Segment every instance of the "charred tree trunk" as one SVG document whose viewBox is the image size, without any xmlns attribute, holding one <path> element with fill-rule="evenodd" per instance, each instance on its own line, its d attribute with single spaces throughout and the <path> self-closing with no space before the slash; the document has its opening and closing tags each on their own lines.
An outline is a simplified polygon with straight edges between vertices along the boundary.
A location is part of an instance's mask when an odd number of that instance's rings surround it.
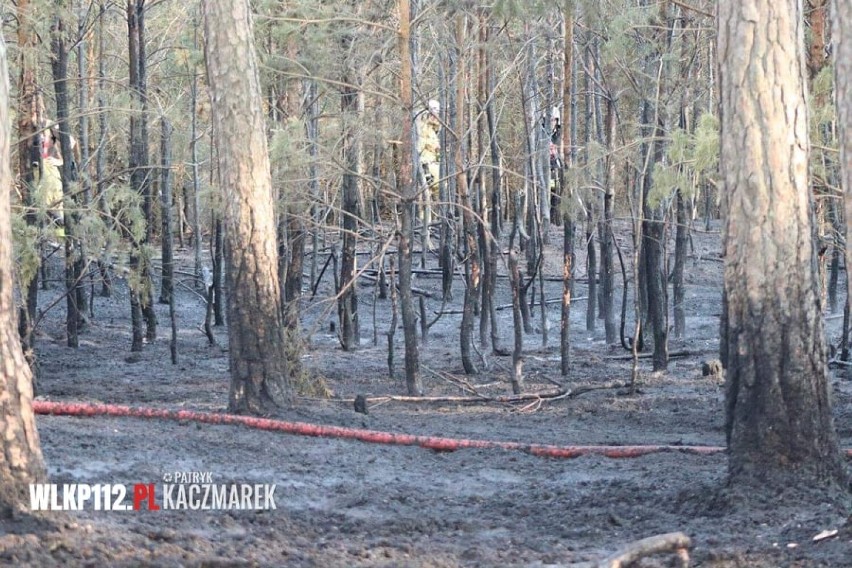
<svg viewBox="0 0 852 568">
<path fill-rule="evenodd" d="M 411 45 L 411 19 L 416 16 L 416 0 L 413 7 L 409 4 L 409 0 L 398 0 L 399 19 L 399 46 L 401 62 L 400 83 L 400 97 L 403 112 L 400 181 L 402 192 L 400 203 L 400 228 L 398 240 L 399 284 L 400 293 L 399 298 L 402 315 L 405 345 L 405 372 L 408 395 L 422 396 L 423 390 L 419 367 L 419 353 L 416 334 L 416 317 L 413 302 L 411 285 L 412 269 L 411 244 L 413 237 L 415 206 L 418 194 L 414 169 L 417 162 L 414 123 Z"/>
<path fill-rule="evenodd" d="M 513 393 L 520 394 L 523 388 L 523 340 L 521 310 L 522 300 L 520 295 L 522 284 L 518 266 L 518 262 L 517 253 L 512 249 L 509 254 L 509 258 L 508 265 L 512 296 L 513 330 L 514 328 L 514 344 L 512 356 L 513 368 L 512 381 Z"/>
<path fill-rule="evenodd" d="M 172 209 L 171 156 L 171 141 L 172 127 L 167 118 L 161 117 L 161 145 L 160 149 L 161 159 L 161 214 L 162 228 L 161 251 L 163 267 L 159 303 L 170 304 L 174 290 L 173 276 L 174 272 L 173 245 L 173 233 L 171 213 Z"/>
<path fill-rule="evenodd" d="M 480 292 L 481 272 L 476 224 L 473 213 L 465 159 L 465 141 L 457 134 L 465 131 L 467 126 L 465 119 L 466 84 L 467 80 L 465 70 L 464 57 L 466 26 L 465 16 L 458 14 L 456 22 L 456 46 L 458 61 L 458 75 L 455 79 L 457 106 L 456 119 L 452 124 L 452 131 L 457 133 L 455 143 L 455 154 L 456 184 L 463 225 L 466 285 L 464 298 L 462 319 L 460 329 L 460 343 L 462 363 L 467 374 L 474 374 L 478 371 L 472 357 L 471 348 L 474 320 L 474 304 Z"/>
<path fill-rule="evenodd" d="M 226 244 L 226 276 L 228 288 L 240 292 L 231 295 L 228 302 L 229 346 L 231 381 L 229 408 L 232 412 L 267 412 L 272 405 L 289 403 L 292 399 L 295 378 L 300 376 L 300 343 L 290 336 L 290 341 L 285 340 L 283 313 L 277 269 L 278 262 L 275 232 L 274 203 L 257 60 L 252 41 L 251 11 L 248 1 L 210 0 L 202 4 L 206 32 L 205 55 L 210 87 L 214 127 L 221 136 L 220 167 L 225 204 L 224 213 Z"/>
<path fill-rule="evenodd" d="M 24 220 L 30 229 L 38 226 L 38 220 L 34 206 L 34 194 L 36 177 L 42 170 L 39 128 L 39 98 L 36 80 L 36 68 L 37 60 L 34 52 L 38 42 L 38 37 L 34 30 L 29 0 L 19 0 L 17 6 L 19 63 L 20 67 L 18 118 L 18 148 L 20 187 L 22 202 L 27 209 Z M 32 266 L 28 278 L 18 274 L 19 284 L 26 289 L 25 305 L 19 312 L 18 328 L 24 355 L 34 374 L 36 361 L 34 339 L 34 326 L 37 314 L 38 296 L 38 266 Z"/>
<path fill-rule="evenodd" d="M 225 270 L 225 241 L 223 221 L 221 215 L 215 215 L 213 222 L 212 288 L 213 325 L 218 326 L 225 326 L 225 319 L 226 303 L 223 278 Z"/>
<path fill-rule="evenodd" d="M 341 101 L 341 109 L 344 125 L 343 161 L 346 167 L 342 177 L 342 214 L 341 289 L 338 299 L 338 309 L 340 324 L 340 339 L 344 351 L 350 351 L 358 348 L 360 341 L 360 331 L 355 273 L 356 273 L 356 247 L 359 224 L 359 183 L 361 167 L 361 146 L 358 121 L 360 115 L 361 95 L 351 74 L 347 73 L 343 80 L 344 85 Z M 343 43 L 343 53 L 349 53 L 352 48 L 353 40 L 352 36 L 347 36 Z"/>
<path fill-rule="evenodd" d="M 724 248 L 725 272 L 720 348 L 726 371 L 726 429 L 729 451 L 730 484 L 762 492 L 794 488 L 809 492 L 817 487 L 849 490 L 831 415 L 823 322 L 821 315 L 814 235 L 814 202 L 808 186 L 808 111 L 806 101 L 802 2 L 795 0 L 750 0 L 718 4 L 718 46 L 721 92 L 721 171 L 723 175 Z"/>
<path fill-rule="evenodd" d="M 74 348 L 79 347 L 79 332 L 84 325 L 85 291 L 82 280 L 84 265 L 82 253 L 82 244 L 76 236 L 79 214 L 77 210 L 77 171 L 71 144 L 71 131 L 69 117 L 69 101 L 67 80 L 68 66 L 68 53 L 65 42 L 65 25 L 61 17 L 57 16 L 52 29 L 52 66 L 57 112 L 57 126 L 63 163 L 61 169 L 65 238 L 66 325 L 67 345 Z"/>
<path fill-rule="evenodd" d="M 562 290 L 560 332 L 561 375 L 566 376 L 570 373 L 571 367 L 570 317 L 571 309 L 573 260 L 574 256 L 574 230 L 573 199 L 573 188 L 566 183 L 564 172 L 560 172 L 559 179 L 560 211 L 565 208 L 562 212 L 563 234 Z M 574 48 L 574 8 L 572 0 L 564 0 L 564 44 L 562 108 L 563 124 L 560 153 L 563 167 L 573 166 L 573 135 L 575 131 L 574 114 L 568 110 L 574 107 L 572 96 Z"/>
<path fill-rule="evenodd" d="M 150 341 L 156 338 L 156 317 L 153 309 L 150 261 L 143 252 L 143 246 L 148 242 L 151 235 L 152 191 L 149 176 L 147 117 L 147 106 L 144 19 L 145 0 L 128 0 L 127 11 L 129 46 L 129 72 L 131 96 L 136 111 L 130 115 L 130 153 L 128 162 L 131 189 L 142 196 L 145 222 L 142 241 L 132 237 L 130 259 L 131 272 L 137 275 L 138 281 L 136 285 L 131 287 L 131 311 L 140 310 L 146 326 L 145 337 Z M 142 319 L 132 312 L 133 338 L 131 351 L 142 351 L 141 330 L 134 326 L 141 326 Z"/>
<path fill-rule="evenodd" d="M 192 196 L 187 200 L 191 206 L 192 238 L 194 261 L 194 271 L 196 278 L 196 287 L 206 289 L 203 283 L 202 272 L 202 238 L 200 214 L 200 179 L 198 149 L 198 143 L 199 137 L 197 124 L 198 104 L 198 75 L 193 68 L 193 75 L 190 87 L 190 110 L 191 114 L 190 147 L 192 178 Z M 193 48 L 198 50 L 198 24 L 197 19 L 193 17 Z"/>
<path fill-rule="evenodd" d="M 489 306 L 490 311 L 491 345 L 494 352 L 500 352 L 500 338 L 493 295 L 496 290 L 498 259 L 501 253 L 501 192 L 501 159 L 498 141 L 496 117 L 494 107 L 494 94 L 496 90 L 496 79 L 490 50 L 485 49 L 485 68 L 487 94 L 485 104 L 485 112 L 487 119 L 489 146 L 491 166 L 491 187 L 490 208 L 488 212 L 489 228 L 490 235 L 485 237 L 493 239 L 489 246 L 485 260 L 487 267 L 486 279 L 492 297 Z M 487 29 L 488 36 L 493 32 Z"/>
<path fill-rule="evenodd" d="M 172 170 L 171 166 L 172 156 L 171 144 L 172 126 L 164 116 L 161 120 L 161 165 L 162 169 L 161 194 L 162 241 L 161 246 L 163 268 L 160 303 L 168 303 L 171 328 L 170 351 L 172 364 L 177 364 L 177 328 L 175 304 L 174 283 L 173 230 L 172 223 Z"/>
<path fill-rule="evenodd" d="M 845 200 L 844 207 L 846 223 L 846 243 L 845 264 L 847 280 L 847 299 L 844 322 L 844 340 L 847 336 L 850 305 L 850 292 L 852 292 L 852 222 L 852 0 L 836 0 L 833 6 L 832 16 L 833 20 L 832 30 L 835 64 L 835 93 L 840 146 L 840 176 Z"/>
<path fill-rule="evenodd" d="M 686 260 L 689 237 L 689 223 L 685 201 L 679 189 L 676 195 L 676 227 L 674 265 L 672 276 L 673 294 L 674 336 L 679 339 L 684 338 L 686 331 L 684 269 Z"/>
<path fill-rule="evenodd" d="M 99 212 L 105 219 L 111 219 L 111 214 L 106 198 L 106 147 L 108 136 L 107 106 L 105 93 L 106 89 L 106 70 L 105 37 L 106 0 L 100 0 L 99 5 L 98 40 L 98 77 L 96 85 L 98 110 L 98 143 L 95 161 L 95 170 L 97 201 Z M 112 290 L 112 281 L 110 273 L 111 251 L 107 250 L 103 257 L 97 262 L 101 278 L 101 297 L 110 297 Z"/>
<path fill-rule="evenodd" d="M 615 102 L 610 93 L 607 97 L 605 127 L 606 143 L 607 151 L 605 180 L 605 190 L 603 198 L 603 209 L 602 230 L 600 236 L 601 265 L 600 269 L 601 283 L 601 302 L 600 309 L 605 325 L 605 335 L 607 344 L 614 344 L 617 340 L 617 330 L 615 321 L 614 298 L 613 222 L 615 193 L 614 187 L 617 177 L 615 156 L 616 116 Z"/>
</svg>

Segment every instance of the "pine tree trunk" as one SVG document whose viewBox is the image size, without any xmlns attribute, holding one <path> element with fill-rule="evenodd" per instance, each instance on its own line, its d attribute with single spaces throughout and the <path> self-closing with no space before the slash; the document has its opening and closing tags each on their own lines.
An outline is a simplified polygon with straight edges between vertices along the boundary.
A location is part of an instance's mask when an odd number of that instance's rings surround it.
<svg viewBox="0 0 852 568">
<path fill-rule="evenodd" d="M 726 431 L 729 449 L 729 474 L 732 485 L 772 491 L 781 488 L 848 487 L 831 414 L 823 319 L 821 315 L 814 235 L 814 201 L 808 186 L 808 111 L 806 101 L 802 2 L 795 0 L 747 0 L 718 4 L 718 46 L 721 92 L 721 171 L 723 175 L 724 250 L 725 268 L 720 357 L 726 369 Z"/>
<path fill-rule="evenodd" d="M 400 203 L 400 229 L 398 239 L 399 287 L 399 298 L 402 315 L 405 346 L 405 375 L 408 394 L 412 396 L 422 396 L 423 390 L 419 367 L 419 353 L 416 334 L 416 320 L 411 289 L 412 267 L 411 246 L 415 212 L 414 208 L 417 197 L 417 188 L 414 170 L 416 161 L 413 98 L 411 46 L 411 19 L 417 15 L 416 2 L 413 10 L 408 0 L 398 0 L 399 19 L 399 47 L 401 63 L 400 82 L 400 97 L 403 112 L 400 181 L 402 192 Z"/>
<path fill-rule="evenodd" d="M 56 103 L 57 126 L 63 163 L 61 169 L 61 175 L 63 199 L 65 242 L 66 323 L 67 345 L 76 349 L 79 345 L 79 332 L 83 324 L 83 311 L 85 307 L 80 302 L 85 296 L 82 279 L 83 273 L 82 244 L 76 236 L 78 219 L 76 194 L 77 186 L 77 171 L 71 144 L 69 113 L 69 101 L 67 77 L 68 69 L 68 52 L 65 43 L 65 25 L 61 17 L 57 17 L 51 30 L 52 38 L 52 66 Z"/>
<path fill-rule="evenodd" d="M 676 228 L 674 265 L 672 277 L 673 293 L 674 336 L 679 339 L 684 338 L 686 333 L 684 273 L 689 239 L 689 228 L 686 204 L 680 189 L 676 195 Z"/>
<path fill-rule="evenodd" d="M 29 0 L 19 0 L 17 5 L 18 35 L 18 45 L 20 61 L 20 77 L 18 89 L 19 102 L 18 107 L 18 149 L 20 185 L 22 204 L 28 209 L 24 219 L 29 228 L 34 228 L 39 224 L 34 204 L 35 174 L 42 171 L 40 144 L 41 137 L 38 133 L 39 111 L 36 77 L 36 60 L 34 53 L 39 38 L 34 31 Z M 38 267 L 32 266 L 29 280 L 19 283 L 26 286 L 26 297 L 25 306 L 20 310 L 18 326 L 20 338 L 25 356 L 30 365 L 34 370 L 36 360 L 33 334 L 38 302 Z"/>
<path fill-rule="evenodd" d="M 518 267 L 518 261 L 517 254 L 514 250 L 510 250 L 508 264 L 510 282 L 511 288 L 514 338 L 512 358 L 513 366 L 512 382 L 513 392 L 516 394 L 521 394 L 523 387 L 523 341 L 521 309 L 522 301 L 520 294 L 522 283 Z"/>
<path fill-rule="evenodd" d="M 361 145 L 358 118 L 361 114 L 362 96 L 351 73 L 347 72 L 343 80 L 343 91 L 341 99 L 341 111 L 344 118 L 343 149 L 345 169 L 342 178 L 342 218 L 341 289 L 338 299 L 338 308 L 340 323 L 340 337 L 342 346 L 345 351 L 350 351 L 358 348 L 360 341 L 356 274 L 356 248 L 359 225 L 359 182 L 361 169 Z M 352 49 L 353 37 L 348 35 L 343 42 L 343 52 L 348 53 Z"/>
<path fill-rule="evenodd" d="M 162 229 L 161 250 L 163 267 L 159 302 L 163 304 L 169 304 L 174 295 L 173 284 L 174 263 L 173 254 L 172 201 L 171 162 L 171 141 L 172 127 L 167 118 L 161 117 L 161 146 L 160 150 L 162 175 L 161 188 L 161 211 Z"/>
<path fill-rule="evenodd" d="M 852 0 L 835 0 L 832 13 L 832 40 L 834 48 L 835 68 L 835 102 L 837 111 L 838 137 L 840 141 L 840 165 L 841 185 L 844 191 L 846 228 L 846 248 L 845 263 L 847 279 L 847 295 L 846 314 L 849 310 L 849 292 L 852 288 L 852 245 L 852 173 Z M 844 340 L 846 331 L 848 326 L 844 324 Z M 845 322 L 850 318 L 846 317 Z"/>
<path fill-rule="evenodd" d="M 213 301 L 213 325 L 218 326 L 225 326 L 225 295 L 223 277 L 225 270 L 225 244 L 224 229 L 222 219 L 220 215 L 215 215 L 213 223 L 213 238 L 212 279 Z"/>
<path fill-rule="evenodd" d="M 600 247 L 601 261 L 600 273 L 601 277 L 601 302 L 600 309 L 605 325 L 605 335 L 607 344 L 614 344 L 617 340 L 617 330 L 615 322 L 614 299 L 614 266 L 613 243 L 613 223 L 615 199 L 615 185 L 617 177 L 615 156 L 616 116 L 615 102 L 610 95 L 607 99 L 605 129 L 607 154 L 605 180 L 605 190 L 603 198 L 603 216 Z"/>
<path fill-rule="evenodd" d="M 194 273 L 196 277 L 196 288 L 205 288 L 202 276 L 202 238 L 200 214 L 200 180 L 198 148 L 198 141 L 199 137 L 197 124 L 198 104 L 198 75 L 193 68 L 193 74 L 190 89 L 190 110 L 191 114 L 190 125 L 190 153 L 192 176 L 192 194 L 188 201 L 191 211 L 193 252 L 194 262 Z M 193 48 L 198 50 L 198 20 L 193 16 Z"/>
<path fill-rule="evenodd" d="M 16 327 L 15 303 L 13 293 L 13 263 L 11 217 L 9 191 L 0 192 L 0 362 L 0 394 L 0 440 L 0 519 L 6 519 L 27 510 L 28 487 L 30 483 L 43 481 L 46 476 L 32 406 L 32 373 L 24 357 Z M 0 34 L 0 187 L 9 188 L 14 183 L 10 165 L 10 118 L 9 113 L 12 103 L 10 99 L 6 45 Z"/>
<path fill-rule="evenodd" d="M 475 374 L 477 369 L 472 356 L 471 348 L 474 319 L 474 303 L 480 292 L 481 274 L 478 244 L 476 234 L 477 229 L 473 213 L 467 171 L 465 164 L 464 140 L 457 136 L 455 143 L 455 156 L 456 182 L 463 227 L 466 264 L 465 268 L 466 284 L 460 333 L 460 344 L 462 363 L 467 374 Z M 466 85 L 467 81 L 463 56 L 466 38 L 466 25 L 465 16 L 458 14 L 456 21 L 456 46 L 460 75 L 455 81 L 457 106 L 456 119 L 452 124 L 452 130 L 457 133 L 465 132 L 467 127 L 465 117 Z"/>
<path fill-rule="evenodd" d="M 562 291 L 560 329 L 560 342 L 561 376 L 568 376 L 571 369 L 570 314 L 571 313 L 572 279 L 574 248 L 574 214 L 570 209 L 573 205 L 573 188 L 566 183 L 564 172 L 559 173 L 559 198 L 560 212 L 565 202 L 569 210 L 562 212 L 563 233 Z M 563 126 L 560 152 L 563 168 L 573 166 L 573 152 L 571 151 L 575 129 L 574 113 L 568 110 L 575 107 L 572 96 L 574 47 L 574 6 L 572 0 L 565 0 L 563 8 L 564 15 L 563 78 L 562 106 Z"/>
<path fill-rule="evenodd" d="M 169 121 L 164 116 L 161 120 L 161 166 L 162 170 L 161 195 L 162 240 L 161 245 L 163 271 L 161 288 L 160 303 L 168 304 L 171 328 L 170 350 L 172 364 L 177 364 L 177 332 L 174 287 L 174 272 L 172 210 L 173 203 L 172 184 L 172 157 L 171 138 L 173 129 Z"/>
<path fill-rule="evenodd" d="M 138 242 L 134 236 L 131 243 L 130 262 L 131 272 L 137 276 L 138 282 L 131 287 L 130 297 L 133 329 L 132 351 L 142 351 L 141 328 L 143 318 L 146 325 L 145 337 L 150 341 L 156 338 L 156 317 L 153 310 L 152 295 L 152 285 L 149 265 L 150 261 L 143 253 L 143 246 L 148 240 L 152 230 L 151 223 L 152 197 L 148 166 L 147 111 L 144 18 L 144 0 L 128 0 L 127 6 L 129 59 L 129 80 L 132 100 L 136 111 L 130 115 L 130 152 L 128 162 L 131 189 L 142 196 L 145 224 L 142 240 Z M 142 318 L 137 317 L 136 310 L 141 312 Z"/>
<path fill-rule="evenodd" d="M 95 161 L 96 195 L 99 213 L 106 219 L 110 217 L 106 200 L 106 192 L 107 182 L 105 173 L 108 132 L 107 109 L 105 93 L 106 83 L 105 32 L 106 0 L 100 0 L 99 4 L 98 29 L 98 68 L 96 85 L 98 112 L 98 143 Z M 101 277 L 101 297 L 111 297 L 112 285 L 109 267 L 111 260 L 111 251 L 107 250 L 98 263 Z"/>
<path fill-rule="evenodd" d="M 206 38 L 205 50 L 215 131 L 220 135 L 220 164 L 224 206 L 226 277 L 228 290 L 239 290 L 228 300 L 229 346 L 231 381 L 229 409 L 234 412 L 265 412 L 273 405 L 292 401 L 294 377 L 299 376 L 300 346 L 298 341 L 285 342 L 283 314 L 277 268 L 278 254 L 276 243 L 274 203 L 257 60 L 253 44 L 250 6 L 248 0 L 210 0 L 202 4 Z"/>
</svg>

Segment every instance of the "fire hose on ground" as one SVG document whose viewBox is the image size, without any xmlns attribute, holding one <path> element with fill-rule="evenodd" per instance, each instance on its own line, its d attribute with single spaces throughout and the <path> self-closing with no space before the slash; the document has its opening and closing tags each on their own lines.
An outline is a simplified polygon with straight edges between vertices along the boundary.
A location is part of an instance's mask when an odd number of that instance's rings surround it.
<svg viewBox="0 0 852 568">
<path fill-rule="evenodd" d="M 476 449 L 496 449 L 524 452 L 536 456 L 567 459 L 588 455 L 594 455 L 612 458 L 633 458 L 656 453 L 676 453 L 706 455 L 722 453 L 726 448 L 718 446 L 682 445 L 570 445 L 564 446 L 487 440 L 465 439 L 416 435 L 273 419 L 249 416 L 186 410 L 174 410 L 106 404 L 68 402 L 32 401 L 34 413 L 44 415 L 86 417 L 101 416 L 142 418 L 224 425 L 237 425 L 260 430 L 280 432 L 294 435 L 355 440 L 370 443 L 420 447 L 437 451 L 448 452 L 469 448 Z M 846 449 L 842 451 L 847 458 L 852 458 L 852 449 Z"/>
</svg>

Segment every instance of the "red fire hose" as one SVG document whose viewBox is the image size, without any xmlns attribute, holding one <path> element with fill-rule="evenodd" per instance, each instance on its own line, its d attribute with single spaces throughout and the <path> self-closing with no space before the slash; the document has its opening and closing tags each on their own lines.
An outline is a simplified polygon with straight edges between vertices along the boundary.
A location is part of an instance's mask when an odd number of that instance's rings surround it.
<svg viewBox="0 0 852 568">
<path fill-rule="evenodd" d="M 308 436 L 350 439 L 371 443 L 397 445 L 418 446 L 438 451 L 453 451 L 465 448 L 516 450 L 539 456 L 558 458 L 574 458 L 585 455 L 597 455 L 613 458 L 632 458 L 654 453 L 671 452 L 706 455 L 724 452 L 725 447 L 713 446 L 646 445 L 616 446 L 591 445 L 581 446 L 562 446 L 483 440 L 460 439 L 404 434 L 352 428 L 286 421 L 238 415 L 181 410 L 130 407 L 120 405 L 36 401 L 32 403 L 35 414 L 74 416 L 106 416 L 147 418 L 226 425 L 240 425 L 252 428 Z M 852 449 L 845 451 L 846 456 L 852 458 Z"/>
</svg>

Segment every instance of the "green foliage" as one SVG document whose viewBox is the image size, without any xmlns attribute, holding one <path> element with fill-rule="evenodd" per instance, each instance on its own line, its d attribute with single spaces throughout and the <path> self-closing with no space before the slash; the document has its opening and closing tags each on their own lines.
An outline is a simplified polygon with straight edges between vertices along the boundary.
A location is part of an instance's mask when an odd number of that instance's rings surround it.
<svg viewBox="0 0 852 568">
<path fill-rule="evenodd" d="M 696 172 L 702 175 L 712 175 L 716 170 L 718 166 L 720 151 L 720 130 L 719 121 L 717 117 L 707 111 L 699 119 L 697 127 L 694 134 L 694 148 L 693 153 L 694 165 Z"/>
<path fill-rule="evenodd" d="M 15 253 L 15 270 L 19 287 L 24 290 L 36 275 L 40 265 L 39 244 L 40 236 L 37 228 L 26 223 L 23 215 L 12 214 L 12 227 L 13 249 Z"/>
<path fill-rule="evenodd" d="M 712 177 L 718 165 L 719 155 L 719 126 L 718 119 L 710 113 L 705 113 L 699 119 L 697 128 L 692 135 L 680 128 L 676 129 L 671 133 L 666 150 L 666 162 L 655 164 L 652 179 L 652 186 L 648 198 L 650 207 L 657 207 L 679 190 L 685 198 L 693 195 L 702 177 Z"/>
</svg>

